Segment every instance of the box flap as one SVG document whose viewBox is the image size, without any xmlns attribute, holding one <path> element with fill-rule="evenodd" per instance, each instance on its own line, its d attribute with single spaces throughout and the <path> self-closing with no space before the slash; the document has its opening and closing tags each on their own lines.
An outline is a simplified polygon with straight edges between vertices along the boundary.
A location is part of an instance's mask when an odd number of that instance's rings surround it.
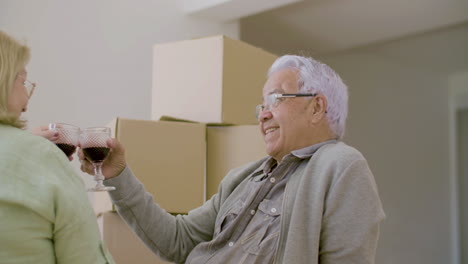
<svg viewBox="0 0 468 264">
<path fill-rule="evenodd" d="M 162 116 L 161 116 L 159 120 L 162 121 L 180 122 L 197 123 L 201 124 L 205 124 L 207 126 L 233 126 L 233 124 L 225 123 L 206 123 L 198 122 L 190 120 L 173 117 L 164 115 Z"/>
<path fill-rule="evenodd" d="M 118 117 L 113 119 L 107 124 L 107 127 L 111 128 L 111 136 L 112 138 L 116 138 L 117 133 L 117 129 L 118 121 L 119 118 Z"/>
</svg>

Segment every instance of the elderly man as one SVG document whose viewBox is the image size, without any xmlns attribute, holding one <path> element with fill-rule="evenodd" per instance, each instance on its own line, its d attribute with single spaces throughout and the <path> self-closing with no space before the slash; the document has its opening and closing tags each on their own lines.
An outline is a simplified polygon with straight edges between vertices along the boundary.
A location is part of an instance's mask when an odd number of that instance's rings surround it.
<svg viewBox="0 0 468 264">
<path fill-rule="evenodd" d="M 109 193 L 119 213 L 151 250 L 163 258 L 178 263 L 285 263 L 289 264 L 314 263 L 374 263 L 380 223 L 385 217 L 373 176 L 364 157 L 355 149 L 342 142 L 347 114 L 347 88 L 338 75 L 328 66 L 309 58 L 288 55 L 278 58 L 269 70 L 269 77 L 263 89 L 263 103 L 256 108 L 260 129 L 266 144 L 267 157 L 231 171 L 223 180 L 217 193 L 202 206 L 185 215 L 171 216 L 153 202 L 151 195 L 147 193 L 126 165 L 122 146 L 115 140 L 108 142 L 113 151 L 104 167 L 107 178 L 105 183 L 117 187 L 117 191 Z M 91 167 L 80 152 L 82 170 L 92 173 Z"/>
</svg>

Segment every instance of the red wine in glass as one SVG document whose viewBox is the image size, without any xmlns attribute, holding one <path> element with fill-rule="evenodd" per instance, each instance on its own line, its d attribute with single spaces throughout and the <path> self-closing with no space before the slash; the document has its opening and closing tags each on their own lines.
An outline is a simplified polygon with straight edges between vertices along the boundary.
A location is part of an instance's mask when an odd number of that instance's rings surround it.
<svg viewBox="0 0 468 264">
<path fill-rule="evenodd" d="M 94 178 L 96 182 L 96 185 L 87 191 L 111 191 L 116 189 L 112 186 L 105 186 L 103 182 L 105 178 L 102 172 L 102 165 L 109 153 L 110 149 L 107 145 L 107 140 L 110 139 L 110 128 L 106 127 L 95 127 L 91 128 L 87 128 L 83 130 L 80 136 L 80 144 L 84 155 L 88 161 L 92 163 L 94 170 Z"/>
<path fill-rule="evenodd" d="M 85 156 L 90 162 L 95 163 L 99 163 L 104 161 L 108 154 L 110 150 L 110 148 L 106 147 L 88 147 L 82 149 Z"/>
<path fill-rule="evenodd" d="M 69 157 L 75 152 L 76 148 L 76 146 L 70 144 L 62 143 L 56 143 L 56 146 L 60 148 L 65 154 L 68 158 Z"/>
<path fill-rule="evenodd" d="M 80 128 L 76 126 L 64 123 L 49 123 L 49 130 L 52 130 L 58 132 L 58 139 L 53 142 L 59 147 L 65 154 L 69 159 L 75 151 L 77 146 L 79 142 Z"/>
</svg>

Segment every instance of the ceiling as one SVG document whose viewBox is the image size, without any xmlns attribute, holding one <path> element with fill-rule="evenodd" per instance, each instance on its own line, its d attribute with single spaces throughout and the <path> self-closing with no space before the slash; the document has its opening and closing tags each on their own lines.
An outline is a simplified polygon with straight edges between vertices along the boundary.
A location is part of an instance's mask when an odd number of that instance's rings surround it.
<svg viewBox="0 0 468 264">
<path fill-rule="evenodd" d="M 432 70 L 447 73 L 451 73 L 468 70 L 468 0 L 315 0 L 304 0 L 302 1 L 261 13 L 241 19 L 241 39 L 254 45 L 278 54 L 295 53 L 302 53 L 312 56 L 322 56 L 364 48 L 404 63 L 414 64 L 418 67 L 426 67 Z"/>
<path fill-rule="evenodd" d="M 403 37 L 419 33 L 461 24 L 468 22 L 468 0 L 340 0 L 304 0 L 304 1 L 292 4 L 242 19 L 242 31 L 247 31 L 247 36 L 250 27 L 257 33 L 259 29 L 266 38 L 265 43 L 271 43 L 272 48 L 284 46 L 284 43 L 294 41 L 298 47 L 302 47 L 317 53 L 323 54 Z M 289 32 L 286 36 L 277 38 L 275 32 L 279 30 Z"/>
</svg>

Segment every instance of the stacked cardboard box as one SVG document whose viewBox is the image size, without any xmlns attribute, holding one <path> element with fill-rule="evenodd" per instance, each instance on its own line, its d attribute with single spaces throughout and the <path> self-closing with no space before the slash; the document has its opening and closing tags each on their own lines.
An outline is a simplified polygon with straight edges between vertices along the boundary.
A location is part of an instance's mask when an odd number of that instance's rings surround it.
<svg viewBox="0 0 468 264">
<path fill-rule="evenodd" d="M 246 43 L 223 36 L 216 36 L 199 39 L 154 45 L 153 71 L 152 120 L 158 120 L 165 115 L 205 123 L 217 123 L 243 125 L 257 123 L 254 114 L 255 106 L 261 102 L 262 89 L 265 82 L 267 71 L 277 56 Z"/>
<path fill-rule="evenodd" d="M 214 194 L 217 193 L 219 183 L 230 170 L 266 156 L 263 140 L 257 125 L 247 125 L 225 126 L 176 121 L 153 121 L 118 118 L 109 124 L 114 133 L 113 137 L 117 138 L 124 146 L 126 151 L 127 163 L 137 177 L 144 185 L 146 190 L 151 193 L 158 204 L 170 213 L 185 213 L 201 205 Z M 94 209 L 97 214 L 114 209 L 107 192 L 94 193 L 95 197 Z"/>
<path fill-rule="evenodd" d="M 137 120 L 117 118 L 109 125 L 113 128 L 116 138 L 125 146 L 128 165 L 161 207 L 171 213 L 185 213 L 201 205 L 215 193 L 221 180 L 231 169 L 261 158 L 266 155 L 263 141 L 254 115 L 255 105 L 261 102 L 262 89 L 266 79 L 267 70 L 276 58 L 274 55 L 245 43 L 222 36 L 216 36 L 207 38 L 154 45 L 154 52 L 152 111 L 152 120 Z M 112 210 L 112 206 L 107 193 L 98 193 L 95 200 L 96 213 Z M 104 236 L 107 244 L 120 243 L 110 236 Z M 164 116 L 173 116 L 179 120 L 160 120 Z"/>
<path fill-rule="evenodd" d="M 106 212 L 99 216 L 98 221 L 99 225 L 101 226 L 102 238 L 105 242 L 105 244 L 112 256 L 116 264 L 122 264 L 137 263 L 142 264 L 146 263 L 159 264 L 171 263 L 162 260 L 148 248 L 145 245 L 120 217 L 116 212 Z"/>
<path fill-rule="evenodd" d="M 261 134 L 257 125 L 240 125 L 236 126 L 211 126 L 207 127 L 207 165 L 206 169 L 207 181 L 207 200 L 218 191 L 218 185 L 226 174 L 232 169 L 243 165 L 249 162 L 255 161 L 266 156 L 264 143 Z"/>
</svg>

